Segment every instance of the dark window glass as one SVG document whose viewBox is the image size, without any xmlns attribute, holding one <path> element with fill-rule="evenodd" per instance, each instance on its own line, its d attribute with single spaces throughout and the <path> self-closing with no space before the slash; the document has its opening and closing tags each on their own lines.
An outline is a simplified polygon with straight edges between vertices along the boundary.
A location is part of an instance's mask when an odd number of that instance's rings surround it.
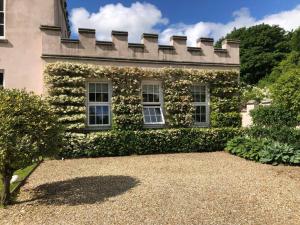
<svg viewBox="0 0 300 225">
<path fill-rule="evenodd" d="M 0 0 L 0 11 L 4 11 L 4 0 Z"/>
<path fill-rule="evenodd" d="M 4 77 L 3 73 L 0 73 L 0 87 L 3 87 L 4 83 Z"/>
<path fill-rule="evenodd" d="M 0 24 L 4 24 L 4 13 L 2 12 L 0 12 Z"/>
<path fill-rule="evenodd" d="M 159 93 L 159 85 L 143 85 L 142 90 L 143 102 L 160 102 Z"/>
<path fill-rule="evenodd" d="M 0 36 L 4 36 L 4 25 L 0 25 Z"/>
</svg>

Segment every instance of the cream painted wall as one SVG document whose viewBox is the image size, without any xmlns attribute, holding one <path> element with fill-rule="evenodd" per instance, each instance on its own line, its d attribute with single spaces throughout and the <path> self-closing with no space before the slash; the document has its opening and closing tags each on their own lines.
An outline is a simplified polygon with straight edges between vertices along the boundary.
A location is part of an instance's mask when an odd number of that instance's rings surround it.
<svg viewBox="0 0 300 225">
<path fill-rule="evenodd" d="M 47 24 L 51 25 L 55 24 L 55 9 L 54 5 L 58 0 L 6 0 L 5 15 L 5 40 L 0 40 L 0 69 L 4 70 L 5 87 L 22 89 L 24 88 L 29 91 L 33 91 L 38 94 L 43 94 L 43 65 L 41 57 L 42 51 L 42 35 L 40 29 L 40 24 Z"/>
</svg>

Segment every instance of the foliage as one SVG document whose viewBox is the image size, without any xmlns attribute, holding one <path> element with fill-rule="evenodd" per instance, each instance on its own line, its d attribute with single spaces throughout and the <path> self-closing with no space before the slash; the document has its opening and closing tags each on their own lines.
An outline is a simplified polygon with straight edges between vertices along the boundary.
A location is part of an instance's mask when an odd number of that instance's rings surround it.
<svg viewBox="0 0 300 225">
<path fill-rule="evenodd" d="M 14 171 L 25 167 L 32 164 L 34 160 L 38 159 L 41 156 L 47 156 L 51 154 L 56 150 L 56 146 L 59 142 L 60 132 L 60 128 L 57 122 L 57 118 L 53 114 L 48 105 L 44 103 L 40 97 L 24 91 L 2 89 L 0 92 L 0 122 L 0 172 L 2 176 L 4 186 L 4 190 L 2 194 L 1 203 L 6 204 L 10 202 L 9 187 L 9 183 Z"/>
<path fill-rule="evenodd" d="M 253 124 L 255 125 L 264 126 L 275 126 L 279 127 L 282 126 L 295 127 L 298 123 L 297 119 L 297 115 L 292 111 L 280 105 L 273 104 L 269 106 L 260 106 L 252 110 L 250 113 L 253 120 Z"/>
<path fill-rule="evenodd" d="M 267 75 L 271 73 L 273 67 L 278 65 L 281 60 L 285 58 L 286 53 L 290 53 L 290 43 L 289 45 L 290 34 L 286 34 L 285 30 L 277 26 L 273 26 L 262 24 L 247 28 L 234 29 L 231 33 L 226 35 L 225 39 L 237 39 L 241 41 L 240 49 L 241 61 L 241 80 L 249 84 L 255 84 L 261 79 Z M 217 42 L 217 46 L 220 46 L 221 41 L 225 38 L 223 38 Z"/>
<path fill-rule="evenodd" d="M 253 160 L 263 163 L 275 164 L 283 164 L 300 165 L 300 149 L 296 149 L 286 144 L 284 144 L 267 139 L 259 139 L 247 137 L 236 137 L 227 143 L 226 151 L 238 156 L 242 157 L 246 159 Z"/>
<path fill-rule="evenodd" d="M 83 134 L 68 133 L 65 138 L 65 148 L 61 150 L 60 155 L 67 158 L 85 157 L 114 156 L 119 156 L 137 154 L 173 153 L 186 152 L 193 152 L 216 151 L 224 149 L 226 142 L 230 139 L 237 135 L 240 135 L 242 131 L 236 128 L 216 128 L 212 129 L 196 128 L 182 128 L 180 129 L 163 129 L 139 131 L 124 131 L 102 132 L 98 132 Z"/>
<path fill-rule="evenodd" d="M 254 86 L 250 85 L 246 85 L 242 87 L 242 90 L 241 103 L 244 107 L 250 100 L 254 100 L 258 103 L 265 99 L 270 99 L 270 93 L 268 88 L 261 88 Z"/>
<path fill-rule="evenodd" d="M 294 51 L 300 52 L 300 27 L 294 31 L 291 38 L 291 46 Z"/>
<path fill-rule="evenodd" d="M 290 70 L 282 75 L 271 88 L 272 96 L 275 104 L 279 104 L 283 105 L 286 109 L 288 109 L 297 114 L 300 120 L 300 68 L 297 69 L 294 69 Z"/>
<path fill-rule="evenodd" d="M 79 133 L 85 132 L 86 124 L 86 112 L 85 108 L 86 82 L 89 80 L 106 79 L 112 82 L 113 92 L 112 104 L 113 122 L 113 128 L 118 131 L 129 130 L 141 130 L 143 127 L 143 123 L 141 99 L 141 81 L 145 79 L 161 80 L 163 88 L 166 127 L 170 128 L 189 127 L 193 124 L 192 115 L 194 108 L 190 91 L 190 85 L 193 83 L 201 83 L 209 85 L 211 98 L 211 111 L 222 113 L 223 117 L 212 117 L 211 125 L 216 126 L 240 126 L 240 118 L 236 116 L 239 111 L 239 104 L 240 100 L 239 96 L 240 90 L 238 82 L 239 71 L 209 71 L 190 69 L 177 69 L 173 68 L 155 69 L 148 69 L 125 67 L 105 67 L 82 64 L 60 63 L 48 64 L 46 70 L 46 80 L 49 86 L 49 101 L 60 120 L 66 127 L 68 132 Z M 230 119 L 225 121 L 224 117 L 229 117 Z M 222 124 L 223 119 L 226 124 Z"/>
<path fill-rule="evenodd" d="M 249 135 L 250 137 L 259 138 L 267 138 L 281 143 L 285 143 L 295 147 L 296 148 L 300 149 L 300 130 L 293 127 L 281 126 L 283 125 L 275 126 L 264 127 L 257 125 L 259 126 L 251 126 L 250 128 L 246 129 L 245 133 Z"/>
<path fill-rule="evenodd" d="M 259 86 L 262 87 L 272 86 L 277 80 L 280 76 L 286 73 L 291 70 L 296 69 L 300 67 L 300 52 L 294 51 L 292 51 L 292 52 L 288 54 L 287 58 L 281 61 L 278 66 L 274 67 L 272 70 L 271 74 L 270 74 L 259 81 Z"/>
</svg>

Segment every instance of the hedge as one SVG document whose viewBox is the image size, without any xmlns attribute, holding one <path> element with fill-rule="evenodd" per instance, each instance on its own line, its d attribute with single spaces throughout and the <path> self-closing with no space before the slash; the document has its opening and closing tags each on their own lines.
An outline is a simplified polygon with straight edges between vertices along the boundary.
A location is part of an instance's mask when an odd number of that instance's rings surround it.
<svg viewBox="0 0 300 225">
<path fill-rule="evenodd" d="M 139 131 L 124 131 L 98 132 L 83 134 L 68 133 L 65 138 L 66 143 L 65 148 L 60 151 L 60 156 L 68 158 L 87 157 L 112 156 L 122 156 L 136 154 L 148 154 L 190 152 L 205 152 L 223 150 L 225 147 L 226 142 L 234 137 L 242 134 L 242 130 L 235 128 L 215 128 L 211 129 L 197 128 L 184 128 L 180 129 L 163 129 Z"/>
<path fill-rule="evenodd" d="M 252 127 L 245 130 L 245 133 L 249 135 L 248 136 L 256 138 L 261 138 L 259 139 L 265 138 L 282 143 L 288 144 L 295 147 L 300 149 L 300 130 L 295 128 L 284 126 L 260 127 L 262 126 L 252 126 Z"/>
<path fill-rule="evenodd" d="M 298 123 L 297 118 L 297 114 L 290 109 L 278 104 L 272 104 L 274 105 L 266 106 L 260 106 L 250 112 L 251 116 L 253 120 L 253 124 L 256 125 L 269 127 L 274 126 L 280 127 L 281 126 L 296 127 Z"/>
<path fill-rule="evenodd" d="M 68 132 L 77 133 L 81 133 L 85 132 L 86 124 L 86 107 L 85 103 L 86 95 L 86 84 L 88 80 L 106 79 L 112 82 L 113 94 L 112 99 L 113 129 L 121 131 L 126 130 L 143 130 L 143 121 L 141 99 L 141 81 L 147 79 L 158 80 L 162 82 L 164 99 L 164 104 L 166 128 L 176 128 L 191 127 L 193 124 L 193 113 L 195 109 L 192 102 L 190 87 L 193 83 L 200 83 L 209 85 L 212 117 L 211 115 L 211 125 L 214 127 L 239 127 L 241 123 L 241 119 L 239 115 L 240 95 L 239 78 L 239 71 L 233 70 L 207 70 L 169 68 L 157 69 L 149 69 L 130 67 L 110 67 L 70 63 L 48 63 L 45 72 L 46 81 L 48 86 L 49 101 L 65 126 Z"/>
</svg>

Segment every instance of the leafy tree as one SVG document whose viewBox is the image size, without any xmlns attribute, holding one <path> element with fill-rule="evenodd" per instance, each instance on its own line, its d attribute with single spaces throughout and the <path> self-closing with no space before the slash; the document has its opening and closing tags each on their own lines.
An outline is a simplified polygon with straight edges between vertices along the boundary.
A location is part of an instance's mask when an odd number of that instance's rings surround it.
<svg viewBox="0 0 300 225">
<path fill-rule="evenodd" d="M 291 38 L 291 46 L 294 51 L 300 52 L 300 27 L 294 31 Z"/>
<path fill-rule="evenodd" d="M 10 181 L 14 172 L 27 166 L 32 164 L 34 160 L 35 160 L 42 156 L 49 156 L 54 154 L 57 146 L 60 142 L 60 137 L 61 129 L 57 122 L 57 119 L 52 112 L 47 104 L 40 97 L 33 94 L 18 90 L 12 90 L 2 89 L 0 92 L 0 146 L 0 170 L 4 187 L 1 196 L 1 205 L 5 205 L 9 204 L 11 200 L 10 191 Z"/>
<path fill-rule="evenodd" d="M 275 104 L 280 104 L 284 106 L 286 108 L 294 112 L 298 115 L 298 119 L 300 119 L 300 69 L 299 67 L 296 69 L 292 69 L 288 71 L 281 75 L 271 88 L 272 96 Z"/>
<path fill-rule="evenodd" d="M 291 70 L 295 69 L 300 68 L 300 52 L 294 51 L 292 51 L 292 52 L 288 54 L 287 58 L 280 62 L 279 65 L 273 68 L 272 72 L 261 80 L 259 81 L 258 85 L 261 87 L 265 87 L 273 85 L 280 76 Z"/>
<path fill-rule="evenodd" d="M 286 54 L 290 52 L 290 45 L 289 41 L 291 35 L 283 29 L 278 26 L 272 26 L 264 24 L 260 24 L 249 28 L 245 28 L 235 29 L 230 33 L 226 35 L 225 39 L 237 39 L 241 41 L 240 49 L 241 61 L 241 80 L 249 84 L 255 84 L 261 79 L 271 72 L 273 67 L 277 65 L 281 60 L 285 58 Z M 223 38 L 215 44 L 220 47 L 222 40 L 225 38 Z"/>
</svg>

